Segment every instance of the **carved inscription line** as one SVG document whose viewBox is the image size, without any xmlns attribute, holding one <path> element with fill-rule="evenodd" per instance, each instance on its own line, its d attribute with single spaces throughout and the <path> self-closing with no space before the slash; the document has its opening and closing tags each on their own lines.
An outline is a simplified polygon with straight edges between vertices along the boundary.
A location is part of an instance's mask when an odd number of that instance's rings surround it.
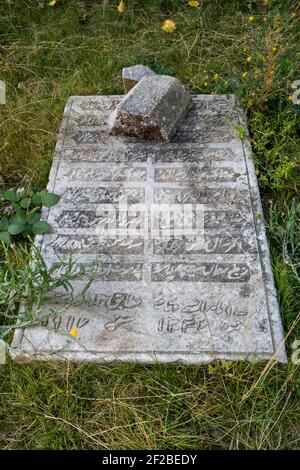
<svg viewBox="0 0 300 470">
<path fill-rule="evenodd" d="M 171 168 L 161 167 L 155 169 L 155 182 L 189 182 L 191 181 L 208 183 L 206 182 L 212 182 L 216 183 L 216 180 L 223 183 L 228 182 L 232 182 L 236 183 L 238 179 L 240 182 L 245 176 L 238 171 L 233 168 L 224 166 L 225 167 L 213 168 L 210 167 L 206 168 L 197 168 L 193 167 L 185 168 Z"/>
<path fill-rule="evenodd" d="M 248 212 L 251 209 L 246 206 L 243 208 L 237 206 L 225 208 L 220 206 L 212 209 L 206 206 L 204 212 L 204 229 L 212 231 L 208 233 L 213 234 L 212 230 L 222 230 L 214 233 L 216 235 L 228 232 L 231 233 L 232 230 L 241 231 L 243 234 L 248 228 L 252 234 L 252 214 Z M 52 225 L 60 227 L 61 230 L 69 228 L 79 229 L 83 228 L 93 228 L 97 226 L 100 220 L 104 220 L 105 216 L 97 214 L 97 206 L 88 204 L 83 205 L 85 209 L 75 210 L 73 205 L 64 205 L 62 210 L 59 206 L 51 211 L 51 219 L 50 221 Z M 117 204 L 116 204 L 114 213 L 117 214 L 120 212 Z M 140 215 L 140 210 L 135 210 L 136 217 Z M 143 208 L 143 213 L 145 213 L 145 206 L 141 206 Z"/>
<path fill-rule="evenodd" d="M 105 163 L 109 162 L 114 163 L 143 163 L 147 161 L 148 155 L 148 151 L 141 146 L 132 149 L 127 147 L 123 148 L 108 148 L 105 146 L 96 150 L 92 149 L 81 150 L 81 149 L 71 147 L 69 148 L 64 148 L 61 154 L 61 158 L 66 161 L 71 162 L 94 162 Z"/>
<path fill-rule="evenodd" d="M 154 254 L 195 254 L 232 254 L 257 253 L 256 245 L 246 238 L 237 233 L 230 233 L 220 234 L 208 234 L 204 235 L 204 244 L 198 244 L 196 239 L 186 240 L 179 240 L 171 239 L 167 241 L 161 240 L 153 240 Z M 83 235 L 79 236 L 69 235 L 57 235 L 53 240 L 49 241 L 49 245 L 55 250 L 55 253 L 67 253 L 71 252 L 85 254 L 91 253 L 100 254 L 140 254 L 144 253 L 144 240 L 136 238 L 136 239 L 129 238 L 109 239 L 102 240 L 95 236 L 91 235 Z"/>
<path fill-rule="evenodd" d="M 96 293 L 87 291 L 83 294 L 76 297 L 76 299 L 73 299 L 72 295 L 64 292 L 55 292 L 54 298 L 50 297 L 47 299 L 53 301 L 56 303 L 63 303 L 72 301 L 72 306 L 81 305 L 82 303 L 86 303 L 89 306 L 95 305 L 103 308 L 108 311 L 114 311 L 118 310 L 122 311 L 127 310 L 134 310 L 143 307 L 143 300 L 141 296 L 134 295 L 130 293 L 118 292 L 113 292 L 112 294 L 100 293 Z"/>
<path fill-rule="evenodd" d="M 90 181 L 100 181 L 104 182 L 107 181 L 113 182 L 128 181 L 141 182 L 145 181 L 146 177 L 146 168 L 142 167 L 130 167 L 126 166 L 114 168 L 110 166 L 105 167 L 101 168 L 86 168 L 83 170 L 81 166 L 74 168 L 65 168 L 61 170 L 59 179 L 65 181 L 66 178 L 71 182 L 77 182 L 89 180 Z"/>
<path fill-rule="evenodd" d="M 239 264 L 228 263 L 188 263 L 152 263 L 152 281 L 156 282 L 160 282 L 164 281 L 169 282 L 174 282 L 178 281 L 185 282 L 249 282 L 251 273 L 249 266 L 243 263 Z"/>
<path fill-rule="evenodd" d="M 55 331 L 63 330 L 68 331 L 73 328 L 81 329 L 90 323 L 90 319 L 86 317 L 81 317 L 77 318 L 73 315 L 58 315 L 58 316 L 46 318 L 41 321 L 41 325 L 45 327 L 49 327 L 51 329 Z"/>
<path fill-rule="evenodd" d="M 181 189 L 175 188 L 174 189 L 168 188 L 156 188 L 155 197 L 155 202 L 160 203 L 174 203 L 183 204 L 187 203 L 192 204 L 209 204 L 220 203 L 220 201 L 226 200 L 228 205 L 231 201 L 232 205 L 242 200 L 247 201 L 249 200 L 249 192 L 245 190 L 229 189 L 225 188 L 215 189 L 210 188 L 200 189 L 191 189 L 189 187 Z"/>
</svg>

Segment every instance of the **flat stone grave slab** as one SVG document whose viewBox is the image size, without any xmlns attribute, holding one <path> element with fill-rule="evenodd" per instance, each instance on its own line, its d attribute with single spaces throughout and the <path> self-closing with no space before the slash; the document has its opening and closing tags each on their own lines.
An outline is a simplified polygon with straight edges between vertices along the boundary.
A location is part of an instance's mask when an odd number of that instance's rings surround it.
<svg viewBox="0 0 300 470">
<path fill-rule="evenodd" d="M 107 119 L 122 98 L 118 96 L 71 97 L 66 105 L 47 189 L 61 195 L 60 202 L 42 215 L 53 227 L 52 233 L 37 237 L 36 241 L 48 266 L 62 272 L 71 254 L 74 270 L 79 276 L 72 281 L 73 294 L 60 288 L 45 300 L 39 324 L 16 330 L 12 346 L 12 356 L 16 361 L 68 359 L 78 361 L 132 361 L 152 363 L 202 364 L 216 359 L 275 360 L 286 362 L 283 333 L 271 268 L 259 193 L 249 141 L 240 139 L 237 126 L 244 126 L 242 115 L 232 95 L 194 95 L 192 108 L 170 144 L 127 137 L 108 136 Z M 84 291 L 90 278 L 89 268 L 94 276 L 89 289 Z"/>
</svg>

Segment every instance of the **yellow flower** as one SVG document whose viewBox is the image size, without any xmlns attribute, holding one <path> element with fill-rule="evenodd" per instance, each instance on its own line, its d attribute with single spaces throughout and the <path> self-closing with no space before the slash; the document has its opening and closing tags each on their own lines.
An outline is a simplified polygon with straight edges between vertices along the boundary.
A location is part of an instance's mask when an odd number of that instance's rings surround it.
<svg viewBox="0 0 300 470">
<path fill-rule="evenodd" d="M 206 81 L 203 83 L 204 87 L 208 87 L 208 82 Z"/>
<path fill-rule="evenodd" d="M 296 17 L 297 13 L 296 12 L 292 12 L 291 15 L 291 17 Z"/>
<path fill-rule="evenodd" d="M 254 20 L 254 16 L 252 15 L 251 15 L 248 17 L 248 21 L 251 22 L 255 21 Z"/>
<path fill-rule="evenodd" d="M 173 21 L 169 19 L 165 20 L 162 26 L 162 29 L 164 32 L 171 33 L 176 29 L 176 23 Z"/>
<path fill-rule="evenodd" d="M 247 52 L 247 47 L 244 47 L 243 50 L 243 52 Z"/>
<path fill-rule="evenodd" d="M 251 107 L 253 106 L 253 100 L 249 99 L 248 102 L 248 106 Z"/>
<path fill-rule="evenodd" d="M 267 6 L 268 6 L 269 2 L 269 0 L 263 0 L 264 5 Z"/>
<path fill-rule="evenodd" d="M 245 78 L 248 74 L 247 70 L 246 72 L 245 70 L 242 74 L 242 77 Z"/>
<path fill-rule="evenodd" d="M 69 330 L 69 334 L 74 337 L 77 337 L 78 335 L 78 330 L 75 328 L 73 328 Z"/>
<path fill-rule="evenodd" d="M 252 59 L 252 56 L 248 56 L 246 60 L 249 64 L 250 63 Z"/>
<path fill-rule="evenodd" d="M 190 0 L 189 2 L 188 0 L 188 5 L 192 7 L 198 7 L 200 3 L 199 1 Z"/>
<path fill-rule="evenodd" d="M 123 13 L 125 10 L 125 4 L 123 0 L 121 0 L 118 6 L 117 5 L 117 9 L 119 13 Z"/>
<path fill-rule="evenodd" d="M 49 2 L 49 6 L 54 6 L 57 2 L 57 0 L 53 0 Z"/>
<path fill-rule="evenodd" d="M 217 73 L 215 73 L 214 76 L 214 80 L 217 80 L 219 78 L 219 74 Z"/>
<path fill-rule="evenodd" d="M 275 46 L 273 47 L 272 48 L 272 52 L 276 52 L 278 48 Z"/>
<path fill-rule="evenodd" d="M 292 99 L 292 95 L 289 95 L 287 99 L 289 100 L 287 101 L 291 101 Z"/>
</svg>

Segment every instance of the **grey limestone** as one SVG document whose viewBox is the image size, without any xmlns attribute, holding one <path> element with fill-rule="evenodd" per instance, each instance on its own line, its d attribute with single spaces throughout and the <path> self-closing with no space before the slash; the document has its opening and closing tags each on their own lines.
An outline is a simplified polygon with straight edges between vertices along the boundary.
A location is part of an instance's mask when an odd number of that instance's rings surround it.
<svg viewBox="0 0 300 470">
<path fill-rule="evenodd" d="M 143 77 L 148 76 L 152 76 L 157 75 L 150 68 L 144 65 L 140 64 L 132 66 L 123 68 L 122 71 L 122 76 L 125 90 L 125 94 L 126 93 L 132 89 Z"/>
<path fill-rule="evenodd" d="M 286 361 L 283 332 L 273 279 L 258 187 L 248 139 L 241 140 L 236 131 L 237 124 L 244 125 L 242 116 L 233 96 L 195 95 L 193 107 L 171 143 L 148 141 L 133 137 L 108 135 L 108 118 L 123 97 L 71 97 L 67 103 L 55 152 L 48 189 L 61 195 L 59 204 L 43 211 L 43 216 L 53 227 L 52 233 L 37 236 L 35 244 L 40 248 L 47 265 L 57 275 L 64 272 L 63 261 L 67 262 L 72 254 L 75 278 L 72 282 L 73 294 L 61 288 L 47 295 L 35 325 L 16 329 L 10 353 L 16 361 L 71 359 L 75 361 L 111 362 L 118 361 L 152 363 L 201 364 L 219 359 L 269 360 Z M 176 232 L 177 208 L 190 207 L 194 222 L 199 215 L 199 229 L 183 235 Z M 164 212 L 153 212 L 152 207 L 172 207 L 174 216 L 166 218 Z M 69 333 L 72 329 L 77 332 L 76 338 Z M 84 291 L 90 279 L 92 285 Z"/>
<path fill-rule="evenodd" d="M 176 132 L 179 125 L 190 109 L 192 105 L 192 98 L 182 85 L 179 80 L 173 77 L 153 75 L 142 78 L 119 103 L 110 118 L 110 134 L 115 135 L 123 135 L 134 136 L 147 139 L 161 140 L 168 143 Z"/>
</svg>

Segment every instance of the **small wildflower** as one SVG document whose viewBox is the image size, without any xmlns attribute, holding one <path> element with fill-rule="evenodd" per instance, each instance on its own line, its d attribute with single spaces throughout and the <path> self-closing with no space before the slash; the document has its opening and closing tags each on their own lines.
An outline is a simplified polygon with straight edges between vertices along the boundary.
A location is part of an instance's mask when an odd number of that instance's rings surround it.
<svg viewBox="0 0 300 470">
<path fill-rule="evenodd" d="M 246 72 L 245 70 L 242 74 L 242 77 L 245 78 L 248 74 L 247 70 Z"/>
<path fill-rule="evenodd" d="M 254 16 L 252 15 L 251 15 L 248 17 L 248 21 L 251 22 L 255 21 L 254 20 Z"/>
<path fill-rule="evenodd" d="M 214 80 L 217 80 L 219 78 L 219 74 L 217 73 L 215 73 L 214 76 Z"/>
<path fill-rule="evenodd" d="M 269 0 L 263 0 L 264 5 L 267 6 L 268 6 L 269 2 Z"/>
<path fill-rule="evenodd" d="M 253 106 L 253 100 L 249 99 L 248 102 L 248 106 L 251 107 Z"/>
<path fill-rule="evenodd" d="M 169 19 L 165 20 L 162 26 L 162 29 L 164 32 L 171 33 L 176 29 L 176 23 L 173 21 Z"/>
<path fill-rule="evenodd" d="M 55 6 L 55 5 L 57 2 L 57 0 L 53 0 L 49 2 L 49 6 Z"/>
<path fill-rule="evenodd" d="M 272 48 L 272 52 L 274 52 L 274 53 L 279 49 L 275 46 L 273 47 Z"/>
<path fill-rule="evenodd" d="M 246 47 L 244 47 L 243 50 L 243 52 L 247 52 L 248 48 Z"/>
<path fill-rule="evenodd" d="M 78 335 L 78 330 L 75 328 L 73 328 L 69 330 L 69 334 L 74 337 L 77 337 Z"/>
<path fill-rule="evenodd" d="M 5 214 L 6 213 L 10 213 L 13 212 L 13 207 L 9 205 L 10 206 L 6 206 L 4 209 Z"/>
<path fill-rule="evenodd" d="M 198 7 L 200 3 L 199 1 L 194 0 L 190 0 L 189 2 L 188 0 L 188 5 L 192 7 Z"/>
<path fill-rule="evenodd" d="M 250 63 L 252 59 L 252 56 L 248 56 L 246 60 L 249 64 Z"/>
<path fill-rule="evenodd" d="M 291 17 L 296 17 L 296 15 L 297 15 L 295 11 L 294 10 L 291 14 Z"/>
<path fill-rule="evenodd" d="M 207 87 L 208 86 L 208 82 L 206 81 L 203 83 L 204 87 Z"/>
<path fill-rule="evenodd" d="M 125 10 L 125 4 L 123 0 L 121 0 L 118 6 L 117 5 L 117 9 L 119 13 L 123 13 Z"/>
</svg>

